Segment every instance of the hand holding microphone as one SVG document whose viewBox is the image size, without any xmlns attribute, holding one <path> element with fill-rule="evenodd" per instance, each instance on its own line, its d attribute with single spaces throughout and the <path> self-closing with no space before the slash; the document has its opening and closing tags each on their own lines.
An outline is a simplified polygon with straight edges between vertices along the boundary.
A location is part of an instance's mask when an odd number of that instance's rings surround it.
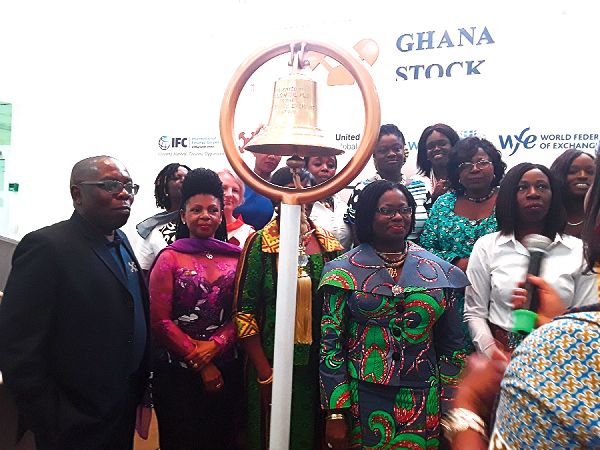
<svg viewBox="0 0 600 450">
<path fill-rule="evenodd" d="M 551 240 L 545 236 L 537 234 L 529 234 L 523 238 L 523 244 L 528 251 L 530 255 L 528 270 L 527 274 L 539 277 L 541 270 L 543 260 L 547 254 L 548 247 L 552 244 L 552 240 Z M 537 313 L 538 305 L 539 307 L 538 287 L 527 280 L 524 286 L 528 293 L 527 301 L 523 308 Z"/>
<path fill-rule="evenodd" d="M 523 308 L 527 301 L 528 293 L 525 287 L 526 283 L 533 285 L 537 288 L 537 293 L 539 300 L 539 304 L 537 312 L 537 318 L 534 325 L 538 327 L 553 320 L 556 317 L 564 313 L 566 309 L 557 291 L 542 278 L 531 275 L 527 275 L 527 280 L 519 283 L 518 287 L 514 289 L 511 301 L 514 310 Z"/>
<path fill-rule="evenodd" d="M 539 278 L 539 276 L 544 258 L 547 254 L 548 247 L 552 244 L 552 240 L 543 235 L 535 234 L 531 234 L 523 237 L 523 244 L 530 254 L 527 279 L 524 285 L 525 293 L 526 297 L 520 308 L 513 311 L 513 331 L 523 334 L 528 334 L 533 330 L 535 322 L 537 318 L 536 314 L 540 305 L 540 298 L 538 288 L 539 284 L 533 283 L 530 279 L 529 274 Z"/>
</svg>

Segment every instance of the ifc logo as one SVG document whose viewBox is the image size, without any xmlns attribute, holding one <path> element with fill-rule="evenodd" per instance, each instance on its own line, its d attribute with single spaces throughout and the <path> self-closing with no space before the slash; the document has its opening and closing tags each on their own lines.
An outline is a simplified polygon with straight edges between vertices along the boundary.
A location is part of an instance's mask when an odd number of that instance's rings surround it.
<svg viewBox="0 0 600 450">
<path fill-rule="evenodd" d="M 166 136 L 161 136 L 158 142 L 159 147 L 163 150 L 166 150 L 170 148 L 170 139 Z"/>
</svg>

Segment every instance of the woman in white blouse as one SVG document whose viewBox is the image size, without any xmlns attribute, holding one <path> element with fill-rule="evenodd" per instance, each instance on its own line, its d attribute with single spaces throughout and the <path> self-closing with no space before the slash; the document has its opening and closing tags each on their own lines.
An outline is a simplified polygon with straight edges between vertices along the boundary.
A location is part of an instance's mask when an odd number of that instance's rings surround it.
<svg viewBox="0 0 600 450">
<path fill-rule="evenodd" d="M 248 237 L 253 234 L 255 230 L 251 225 L 244 223 L 241 216 L 234 217 L 234 210 L 244 202 L 244 193 L 245 187 L 242 181 L 234 172 L 226 168 L 216 171 L 223 185 L 224 197 L 224 216 L 226 224 L 228 243 L 243 247 Z"/>
<path fill-rule="evenodd" d="M 313 204 L 312 210 L 310 217 L 314 224 L 332 233 L 343 244 L 349 245 L 348 241 L 352 240 L 344 223 L 343 218 L 347 208 L 347 205 L 337 193 L 328 198 L 317 201 Z M 305 167 L 312 175 L 314 179 L 315 185 L 323 183 L 331 178 L 336 174 L 337 168 L 337 160 L 335 156 L 308 156 L 304 158 L 305 163 Z"/>
<path fill-rule="evenodd" d="M 496 203 L 496 216 L 500 232 L 484 236 L 476 241 L 466 273 L 472 285 L 465 290 L 465 317 L 477 350 L 490 356 L 499 345 L 511 351 L 510 334 L 512 327 L 511 295 L 518 282 L 525 279 L 530 255 L 521 242 L 527 234 L 541 234 L 553 240 L 541 268 L 541 276 L 557 290 L 566 308 L 597 302 L 597 280 L 595 274 L 584 274 L 583 245 L 581 240 L 563 233 L 566 223 L 566 213 L 560 195 L 559 184 L 545 166 L 528 163 L 521 163 L 511 169 L 501 183 Z"/>
</svg>

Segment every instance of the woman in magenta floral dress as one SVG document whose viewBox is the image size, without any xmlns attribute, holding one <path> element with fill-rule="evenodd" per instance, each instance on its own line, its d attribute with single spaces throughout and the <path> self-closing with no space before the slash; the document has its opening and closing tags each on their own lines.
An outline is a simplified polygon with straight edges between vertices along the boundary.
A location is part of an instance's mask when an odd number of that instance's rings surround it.
<svg viewBox="0 0 600 450">
<path fill-rule="evenodd" d="M 158 351 L 154 382 L 154 397 L 159 429 L 160 445 L 161 450 L 206 449 L 227 449 L 236 448 L 237 425 L 240 421 L 241 370 L 235 350 L 236 331 L 231 319 L 234 283 L 240 248 L 225 242 L 226 234 L 223 216 L 223 190 L 221 182 L 215 173 L 206 169 L 197 169 L 188 173 L 182 187 L 183 201 L 177 240 L 159 254 L 150 272 L 151 324 Z"/>
</svg>

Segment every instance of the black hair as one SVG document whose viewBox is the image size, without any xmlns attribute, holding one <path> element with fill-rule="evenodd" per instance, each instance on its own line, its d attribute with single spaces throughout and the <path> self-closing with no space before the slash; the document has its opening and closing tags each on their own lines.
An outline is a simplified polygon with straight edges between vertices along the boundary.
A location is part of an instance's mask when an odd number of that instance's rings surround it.
<svg viewBox="0 0 600 450">
<path fill-rule="evenodd" d="M 168 210 L 171 208 L 171 200 L 168 195 L 167 186 L 169 181 L 176 173 L 180 166 L 188 170 L 188 172 L 192 170 L 188 166 L 177 163 L 171 163 L 164 167 L 158 174 L 154 183 L 155 187 L 154 190 L 154 194 L 156 201 L 156 206 L 163 209 Z"/>
<path fill-rule="evenodd" d="M 593 155 L 583 151 L 570 148 L 565 151 L 555 159 L 550 168 L 551 171 L 557 179 L 560 184 L 560 191 L 564 202 L 569 201 L 570 195 L 566 183 L 566 178 L 570 170 L 573 161 L 582 155 L 588 155 L 590 158 L 595 159 Z"/>
<path fill-rule="evenodd" d="M 600 262 L 600 230 L 597 229 L 597 221 L 600 210 L 600 175 L 595 177 L 596 178 L 588 194 L 588 200 L 582 234 L 582 239 L 584 243 L 584 254 L 588 272 L 594 272 L 594 266 Z M 596 167 L 596 173 L 600 174 L 600 155 L 597 152 L 595 157 Z"/>
<path fill-rule="evenodd" d="M 500 232 L 505 235 L 516 233 L 518 226 L 518 217 L 517 194 L 520 181 L 524 174 L 531 170 L 538 169 L 548 177 L 552 193 L 551 204 L 547 215 L 545 219 L 544 235 L 551 239 L 555 238 L 557 234 L 563 234 L 567 219 L 566 213 L 560 194 L 560 185 L 555 177 L 546 166 L 527 162 L 518 164 L 509 170 L 501 183 L 496 202 L 496 218 Z"/>
<path fill-rule="evenodd" d="M 460 175 L 459 165 L 465 162 L 470 162 L 473 157 L 480 148 L 485 151 L 493 165 L 494 171 L 494 178 L 492 182 L 492 186 L 498 186 L 503 178 L 506 170 L 506 164 L 503 162 L 501 153 L 495 147 L 492 143 L 485 139 L 477 137 L 470 137 L 462 139 L 455 143 L 449 154 L 449 159 L 447 168 L 448 174 L 448 180 L 450 181 L 452 189 L 458 194 L 464 193 L 465 189 L 459 181 Z"/>
<path fill-rule="evenodd" d="M 192 197 L 199 194 L 203 194 L 212 195 L 219 200 L 222 218 L 221 222 L 215 233 L 215 238 L 227 242 L 227 235 L 226 224 L 223 210 L 224 208 L 224 194 L 222 182 L 219 177 L 214 171 L 204 168 L 200 168 L 189 171 L 182 185 L 182 202 L 181 209 L 185 209 L 187 201 Z M 188 227 L 181 220 L 180 216 L 177 223 L 176 239 L 185 238 L 190 236 Z"/>
<path fill-rule="evenodd" d="M 374 240 L 373 222 L 377 207 L 378 202 L 381 196 L 388 191 L 396 189 L 403 193 L 407 200 L 408 204 L 412 209 L 410 234 L 414 230 L 415 222 L 415 213 L 417 205 L 410 191 L 402 184 L 396 182 L 385 180 L 378 180 L 369 184 L 361 191 L 356 205 L 355 224 L 355 229 L 357 238 L 360 243 L 370 243 Z"/>
<path fill-rule="evenodd" d="M 422 133 L 418 143 L 418 149 L 416 165 L 418 169 L 418 173 L 429 177 L 431 173 L 432 167 L 431 163 L 428 158 L 427 155 L 426 141 L 433 132 L 436 131 L 444 135 L 449 141 L 452 147 L 459 141 L 460 137 L 454 129 L 448 125 L 440 123 L 426 127 Z"/>
<path fill-rule="evenodd" d="M 380 130 L 378 138 L 378 142 L 383 136 L 390 135 L 394 135 L 400 139 L 405 146 L 406 142 L 405 138 L 403 134 L 397 126 L 393 124 L 385 124 L 380 126 Z"/>
<path fill-rule="evenodd" d="M 283 187 L 293 183 L 293 179 L 291 170 L 288 166 L 280 168 L 273 173 L 269 182 L 274 185 Z M 309 186 L 313 186 L 315 182 L 313 175 L 309 171 L 302 167 L 299 172 L 300 179 L 302 183 L 308 179 L 309 181 Z M 279 204 L 279 201 L 272 200 L 273 205 L 276 206 Z"/>
<path fill-rule="evenodd" d="M 291 170 L 287 166 L 279 169 L 272 174 L 270 181 L 270 183 L 279 186 L 286 186 L 289 184 L 293 183 L 293 179 Z M 299 172 L 301 182 L 303 182 L 308 178 L 310 181 L 311 187 L 314 181 L 314 178 L 310 172 L 303 167 Z"/>
</svg>

